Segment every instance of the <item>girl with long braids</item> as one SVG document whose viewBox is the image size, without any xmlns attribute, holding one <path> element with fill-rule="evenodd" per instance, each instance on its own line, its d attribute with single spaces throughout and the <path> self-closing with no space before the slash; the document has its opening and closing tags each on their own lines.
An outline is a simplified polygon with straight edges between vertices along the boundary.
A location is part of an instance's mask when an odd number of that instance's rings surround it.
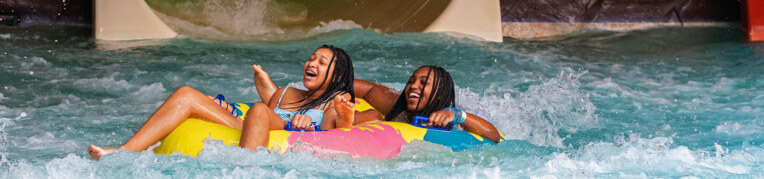
<svg viewBox="0 0 764 179">
<path fill-rule="evenodd" d="M 255 103 L 247 113 L 243 125 L 242 136 L 239 146 L 256 151 L 258 146 L 268 146 L 269 131 L 283 129 L 289 120 L 293 128 L 306 129 L 313 129 L 312 123 L 321 124 L 321 129 L 328 129 L 344 127 L 350 127 L 354 120 L 354 105 L 355 99 L 353 89 L 354 75 L 352 63 L 349 56 L 341 49 L 330 46 L 323 46 L 314 53 L 304 67 L 305 74 L 302 81 L 308 91 L 285 87 L 280 88 L 269 96 L 262 96 L 263 92 L 258 91 L 263 99 L 270 99 L 270 103 Z M 322 120 L 326 119 L 333 118 L 337 120 Z M 267 86 L 276 86 L 271 83 Z M 289 111 L 285 109 L 291 109 L 296 111 Z M 327 79 L 331 79 L 327 85 Z M 331 64 L 335 64 L 333 69 Z"/>
<path fill-rule="evenodd" d="M 408 80 L 402 94 L 397 93 L 394 89 L 384 86 L 380 84 L 356 79 L 354 85 L 356 96 L 364 99 L 376 109 L 370 110 L 357 114 L 358 118 L 354 123 L 360 123 L 373 120 L 382 120 L 381 114 L 386 114 L 383 120 L 410 123 L 413 121 L 414 116 L 420 116 L 429 117 L 429 121 L 428 125 L 432 127 L 445 127 L 449 125 L 453 125 L 496 142 L 500 140 L 500 134 L 492 124 L 481 118 L 456 108 L 455 101 L 455 93 L 453 81 L 449 73 L 440 67 L 434 66 L 422 66 L 415 71 Z"/>
<path fill-rule="evenodd" d="M 354 98 L 353 83 L 354 77 L 352 61 L 345 51 L 334 46 L 324 45 L 315 50 L 303 67 L 303 84 L 308 91 L 285 87 L 278 88 L 265 71 L 258 65 L 253 65 L 255 86 L 263 102 L 254 104 L 245 115 L 244 120 L 239 119 L 234 106 L 230 105 L 219 98 L 213 98 L 186 86 L 179 88 L 164 102 L 129 140 L 117 148 L 103 148 L 93 145 L 89 146 L 88 151 L 92 158 L 97 160 L 104 155 L 112 153 L 116 150 L 142 151 L 153 145 L 170 133 L 188 118 L 196 118 L 219 124 L 236 129 L 242 130 L 240 147 L 257 150 L 257 146 L 267 146 L 268 130 L 284 129 L 287 122 L 291 121 L 291 127 L 297 129 L 314 130 L 313 122 L 325 129 L 351 126 L 354 118 L 354 111 L 353 106 Z"/>
</svg>

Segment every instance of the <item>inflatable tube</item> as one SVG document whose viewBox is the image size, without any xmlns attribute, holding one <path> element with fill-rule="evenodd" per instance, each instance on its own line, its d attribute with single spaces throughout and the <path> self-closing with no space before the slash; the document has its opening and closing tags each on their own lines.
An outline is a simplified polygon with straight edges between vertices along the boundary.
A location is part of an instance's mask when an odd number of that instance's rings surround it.
<svg viewBox="0 0 764 179">
<path fill-rule="evenodd" d="M 268 149 L 272 151 L 286 152 L 287 150 L 308 151 L 321 154 L 345 153 L 357 157 L 389 158 L 399 153 L 402 146 L 414 140 L 422 140 L 443 145 L 458 151 L 471 146 L 489 143 L 494 144 L 493 142 L 475 134 L 459 130 L 445 131 L 421 128 L 409 124 L 396 122 L 384 122 L 374 121 L 347 128 L 340 128 L 323 131 L 297 131 L 271 130 Z M 163 139 L 158 147 L 154 148 L 154 152 L 158 154 L 165 154 L 180 153 L 194 157 L 199 153 L 204 146 L 203 140 L 209 138 L 222 141 L 227 146 L 238 145 L 241 134 L 239 130 L 193 118 L 189 118 Z M 363 111 L 373 108 L 363 100 L 357 100 L 356 110 Z M 239 103 L 242 115 L 249 107 L 243 103 Z"/>
</svg>

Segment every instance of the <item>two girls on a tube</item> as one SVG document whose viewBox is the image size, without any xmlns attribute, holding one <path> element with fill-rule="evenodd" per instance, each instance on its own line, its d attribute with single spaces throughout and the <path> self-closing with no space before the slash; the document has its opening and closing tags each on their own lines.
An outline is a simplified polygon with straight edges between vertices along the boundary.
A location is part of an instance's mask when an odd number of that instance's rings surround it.
<svg viewBox="0 0 764 179">
<path fill-rule="evenodd" d="M 253 65 L 255 86 L 263 102 L 254 104 L 246 113 L 243 121 L 238 118 L 233 106 L 218 98 L 213 98 L 186 86 L 178 88 L 151 116 L 135 134 L 122 145 L 114 148 L 103 148 L 93 145 L 87 149 L 92 159 L 98 159 L 117 150 L 143 151 L 166 136 L 188 118 L 197 118 L 243 131 L 239 146 L 256 151 L 259 146 L 267 146 L 270 130 L 285 129 L 287 122 L 291 122 L 291 127 L 297 129 L 313 130 L 315 126 L 310 124 L 320 124 L 322 129 L 328 129 L 346 127 L 366 121 L 382 120 L 381 113 L 387 114 L 384 120 L 404 122 L 411 122 L 413 115 L 430 116 L 430 126 L 439 127 L 449 124 L 456 124 L 465 130 L 482 136 L 495 142 L 499 141 L 499 134 L 495 127 L 481 118 L 455 108 L 454 97 L 454 86 L 449 73 L 440 67 L 428 66 L 420 67 L 409 79 L 402 95 L 388 87 L 362 80 L 354 80 L 352 61 L 344 50 L 332 46 L 324 45 L 315 50 L 303 67 L 303 84 L 308 91 L 286 87 L 277 87 L 266 72 L 258 65 Z M 354 101 L 355 95 L 365 99 L 378 110 L 369 110 L 355 114 Z"/>
</svg>

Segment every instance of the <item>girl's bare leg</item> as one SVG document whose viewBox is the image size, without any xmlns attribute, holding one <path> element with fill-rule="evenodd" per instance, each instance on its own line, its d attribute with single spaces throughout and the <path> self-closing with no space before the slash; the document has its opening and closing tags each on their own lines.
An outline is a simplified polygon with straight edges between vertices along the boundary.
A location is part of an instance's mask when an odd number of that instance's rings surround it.
<svg viewBox="0 0 764 179">
<path fill-rule="evenodd" d="M 189 117 L 199 118 L 204 120 L 237 129 L 241 129 L 243 124 L 241 120 L 235 118 L 223 108 L 203 94 L 190 87 L 184 86 L 176 90 L 152 115 L 134 135 L 130 139 L 117 149 L 122 150 L 128 150 L 136 152 L 143 151 L 166 136 Z M 97 160 L 102 156 L 113 152 L 116 148 L 102 148 L 91 144 L 88 151 L 92 158 Z"/>
<path fill-rule="evenodd" d="M 247 148 L 256 152 L 258 146 L 262 146 L 267 147 L 269 139 L 270 130 L 284 129 L 286 122 L 281 119 L 273 110 L 263 103 L 255 103 L 251 109 L 249 109 L 245 117 L 243 124 L 242 134 L 239 145 L 243 148 Z"/>
</svg>

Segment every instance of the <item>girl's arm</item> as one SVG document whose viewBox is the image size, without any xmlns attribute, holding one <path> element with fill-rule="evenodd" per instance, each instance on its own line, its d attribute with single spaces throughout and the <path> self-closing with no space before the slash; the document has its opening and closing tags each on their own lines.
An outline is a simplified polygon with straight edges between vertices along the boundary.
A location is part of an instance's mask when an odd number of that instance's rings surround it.
<svg viewBox="0 0 764 179">
<path fill-rule="evenodd" d="M 464 130 L 481 136 L 490 140 L 494 142 L 498 142 L 501 138 L 499 133 L 497 129 L 492 124 L 480 117 L 466 112 L 466 118 L 464 122 L 458 125 L 464 128 Z M 434 112 L 429 116 L 429 125 L 435 127 L 442 127 L 447 125 L 453 121 L 454 115 L 452 111 L 448 109 L 438 111 Z"/>
<path fill-rule="evenodd" d="M 398 92 L 392 88 L 382 85 L 378 83 L 372 83 L 366 80 L 354 79 L 354 90 L 356 98 L 362 98 L 368 102 L 372 106 L 376 109 L 376 114 L 387 114 L 391 109 L 395 103 L 401 92 Z M 359 117 L 359 119 L 366 119 L 366 117 L 363 118 Z M 370 111 L 369 114 L 373 114 Z"/>
<path fill-rule="evenodd" d="M 354 122 L 353 121 L 353 125 L 355 125 L 366 122 L 370 121 L 374 121 L 376 120 L 380 121 L 384 121 L 384 119 L 380 113 L 376 110 L 374 109 L 370 109 L 365 111 L 355 113 L 356 118 Z"/>
<path fill-rule="evenodd" d="M 494 142 L 499 142 L 501 136 L 495 126 L 494 126 L 489 122 L 482 118 L 469 113 L 465 113 L 467 114 L 467 119 L 460 125 L 467 131 L 484 137 Z"/>
</svg>

